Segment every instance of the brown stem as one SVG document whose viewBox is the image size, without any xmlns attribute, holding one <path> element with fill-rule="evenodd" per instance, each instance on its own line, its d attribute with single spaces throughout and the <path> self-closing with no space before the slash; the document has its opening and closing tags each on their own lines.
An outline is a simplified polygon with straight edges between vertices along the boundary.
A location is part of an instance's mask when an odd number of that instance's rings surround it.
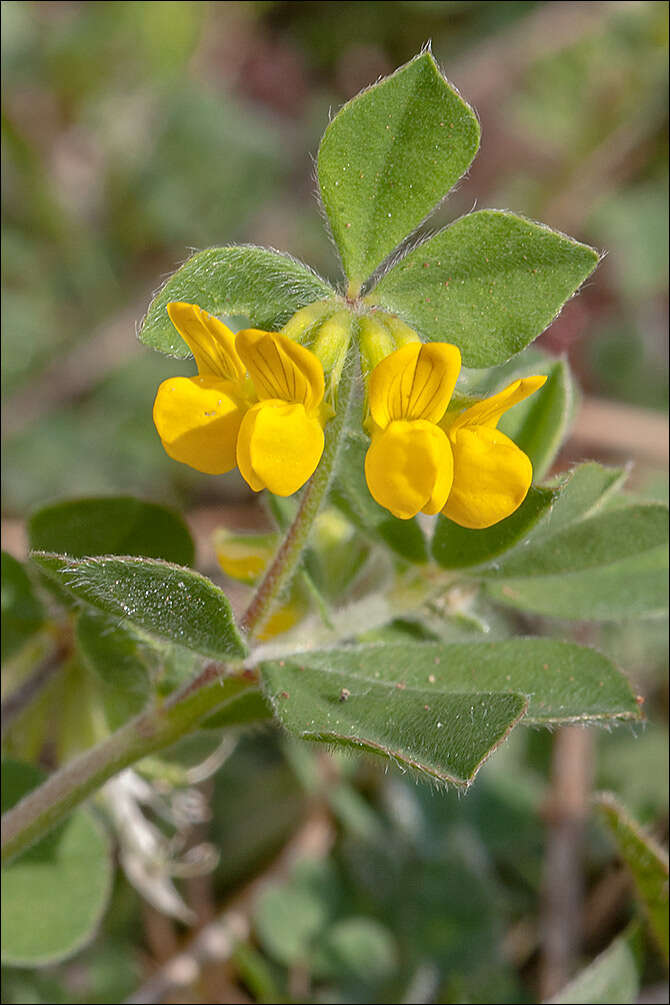
<svg viewBox="0 0 670 1005">
<path fill-rule="evenodd" d="M 545 1001 L 556 993 L 571 979 L 579 959 L 583 935 L 583 875 L 582 862 L 584 829 L 588 813 L 592 774 L 593 738 L 589 730 L 580 726 L 569 726 L 558 730 L 554 742 L 550 800 L 546 811 L 548 826 L 541 921 L 540 998 Z"/>
</svg>

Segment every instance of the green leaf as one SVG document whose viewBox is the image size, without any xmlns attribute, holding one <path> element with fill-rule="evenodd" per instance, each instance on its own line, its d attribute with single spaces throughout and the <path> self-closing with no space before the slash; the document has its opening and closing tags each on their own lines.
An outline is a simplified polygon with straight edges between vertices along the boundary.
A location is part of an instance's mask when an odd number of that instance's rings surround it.
<svg viewBox="0 0 670 1005">
<path fill-rule="evenodd" d="M 454 342 L 461 350 L 464 367 L 487 367 L 502 363 L 523 349 L 553 321 L 563 305 L 599 263 L 596 251 L 538 224 L 503 211 L 484 210 L 464 216 L 407 254 L 382 278 L 367 300 L 397 314 L 426 340 Z"/>
<path fill-rule="evenodd" d="M 539 538 L 548 533 L 552 533 L 596 512 L 610 500 L 622 485 L 627 475 L 627 468 L 607 468 L 596 462 L 588 462 L 575 467 L 567 476 L 563 475 L 549 482 L 549 486 L 558 488 L 560 493 L 546 520 L 541 523 L 532 537 Z"/>
<path fill-rule="evenodd" d="M 74 558 L 108 554 L 141 556 L 162 559 L 182 565 L 191 565 L 194 560 L 194 544 L 187 526 L 180 514 L 168 507 L 125 496 L 67 500 L 41 508 L 32 514 L 28 522 L 28 536 L 31 549 L 66 554 Z"/>
<path fill-rule="evenodd" d="M 277 961 L 287 966 L 305 965 L 311 956 L 314 943 L 319 939 L 331 917 L 338 894 L 337 883 L 331 866 L 320 862 L 306 860 L 296 869 L 289 882 L 270 886 L 259 899 L 254 915 L 254 922 L 263 948 Z"/>
<path fill-rule="evenodd" d="M 336 475 L 331 490 L 331 501 L 337 505 L 356 527 L 373 540 L 381 541 L 407 561 L 417 564 L 425 563 L 428 558 L 427 546 L 423 532 L 416 518 L 409 520 L 400 520 L 394 517 L 385 509 L 377 504 L 370 494 L 365 477 L 364 462 L 369 440 L 361 433 L 348 431 L 341 448 Z"/>
<path fill-rule="evenodd" d="M 356 289 L 410 232 L 417 227 L 469 167 L 478 148 L 480 129 L 473 111 L 442 76 L 431 54 L 425 51 L 390 76 L 355 97 L 342 108 L 325 131 L 318 154 L 318 177 L 325 210 L 347 275 Z"/>
<path fill-rule="evenodd" d="M 507 606 L 538 614 L 568 619 L 605 621 L 623 618 L 634 618 L 662 614 L 668 608 L 668 556 L 666 547 L 662 546 L 608 565 L 573 573 L 505 579 L 502 584 L 487 582 L 485 591 L 492 599 Z"/>
<path fill-rule="evenodd" d="M 117 729 L 129 718 L 139 713 L 146 705 L 151 694 L 151 686 L 147 665 L 143 657 L 141 642 L 124 623 L 120 623 L 92 608 L 85 608 L 78 616 L 76 628 L 76 640 L 85 664 L 97 677 L 101 685 L 103 702 L 108 723 L 111 729 Z"/>
<path fill-rule="evenodd" d="M 669 915 L 669 895 L 668 891 L 669 869 L 667 853 L 648 835 L 643 831 L 611 794 L 604 793 L 596 797 L 599 812 L 615 842 L 620 855 L 632 873 L 637 895 L 654 936 L 667 962 L 670 956 Z"/>
<path fill-rule="evenodd" d="M 131 625 L 176 645 L 214 659 L 242 658 L 247 649 L 236 629 L 230 605 L 224 593 L 204 576 L 176 565 L 152 559 L 104 557 L 80 560 L 45 552 L 34 552 L 31 557 L 48 574 L 75 596 L 106 614 L 127 620 Z"/>
<path fill-rule="evenodd" d="M 7 965 L 29 967 L 50 965 L 74 954 L 93 936 L 107 904 L 111 890 L 112 870 L 109 842 L 106 834 L 89 811 L 78 809 L 61 826 L 2 869 L 2 962 Z M 43 780 L 44 774 L 34 766 L 6 759 L 2 765 L 3 813 Z"/>
<path fill-rule="evenodd" d="M 509 517 L 492 527 L 482 530 L 473 530 L 462 527 L 442 515 L 438 517 L 432 543 L 433 558 L 444 568 L 465 568 L 480 565 L 511 549 L 526 537 L 529 532 L 554 503 L 559 494 L 558 490 L 532 487 L 520 508 Z"/>
<path fill-rule="evenodd" d="M 200 724 L 200 729 L 220 729 L 264 721 L 272 718 L 272 712 L 261 692 L 257 689 L 248 686 L 248 682 L 244 681 L 247 686 L 244 690 L 238 683 L 239 678 L 232 678 L 222 682 L 224 703 L 220 709 Z M 239 695 L 234 694 L 236 690 L 240 691 Z M 226 701 L 226 695 L 231 695 Z"/>
<path fill-rule="evenodd" d="M 1 644 L 1 657 L 3 663 L 17 653 L 23 646 L 38 630 L 44 622 L 44 613 L 41 603 L 35 595 L 29 578 L 22 564 L 3 550 L 1 568 L 2 578 L 1 609 L 2 621 Z"/>
<path fill-rule="evenodd" d="M 464 783 L 472 779 L 482 759 L 495 744 L 495 733 L 508 709 L 496 699 L 527 695 L 529 704 L 523 722 L 535 725 L 574 721 L 638 720 L 641 712 L 629 682 L 605 656 L 589 648 L 545 638 L 520 638 L 490 642 L 433 643 L 415 641 L 353 646 L 345 649 L 305 653 L 284 660 L 284 665 L 267 664 L 262 672 L 274 710 L 287 727 L 305 738 L 347 743 L 378 750 L 437 776 Z M 436 720 L 444 724 L 436 738 Z M 343 688 L 351 694 L 341 702 Z"/>
<path fill-rule="evenodd" d="M 372 918 L 355 916 L 339 920 L 326 930 L 316 949 L 311 969 L 316 976 L 341 982 L 356 982 L 364 985 L 388 979 L 396 969 L 398 950 L 391 932 L 378 921 Z"/>
<path fill-rule="evenodd" d="M 484 761 L 522 717 L 527 707 L 526 699 L 520 694 L 460 693 L 442 692 L 422 681 L 420 686 L 404 686 L 401 691 L 394 683 L 375 678 L 355 655 L 347 653 L 333 664 L 327 657 L 321 660 L 314 653 L 299 664 L 286 662 L 263 664 L 262 671 L 268 696 L 279 719 L 290 731 L 305 739 L 347 746 L 379 754 L 440 781 L 467 787 Z"/>
<path fill-rule="evenodd" d="M 297 310 L 311 303 L 334 295 L 334 289 L 307 267 L 289 256 L 264 248 L 246 245 L 206 249 L 192 256 L 167 282 L 151 303 L 139 334 L 140 340 L 155 349 L 178 358 L 188 358 L 192 353 L 170 321 L 166 309 L 168 302 L 175 301 L 193 302 L 214 315 L 244 315 L 250 318 L 254 326 L 268 330 L 278 331 Z"/>
<path fill-rule="evenodd" d="M 591 1005 L 629 1005 L 636 1000 L 640 985 L 634 940 L 631 936 L 623 935 L 618 938 L 586 968 L 556 995 L 549 1000 L 545 1005 L 582 1005 L 587 1002 Z"/>
<path fill-rule="evenodd" d="M 560 573 L 568 573 L 607 565 L 663 545 L 668 540 L 668 509 L 661 504 L 642 504 L 601 511 L 577 522 L 510 554 L 494 567 L 487 569 L 485 575 L 490 578 L 539 577 Z"/>
</svg>

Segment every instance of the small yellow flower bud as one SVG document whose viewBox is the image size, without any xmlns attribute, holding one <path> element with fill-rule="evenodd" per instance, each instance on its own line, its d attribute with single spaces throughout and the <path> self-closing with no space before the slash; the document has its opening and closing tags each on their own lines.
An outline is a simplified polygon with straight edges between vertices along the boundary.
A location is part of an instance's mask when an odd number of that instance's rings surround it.
<svg viewBox="0 0 670 1005">
<path fill-rule="evenodd" d="M 420 341 L 418 334 L 413 329 L 403 322 L 398 317 L 391 315 L 384 315 L 384 320 L 391 333 L 394 343 L 394 348 L 400 348 L 408 343 Z"/>
<path fill-rule="evenodd" d="M 376 314 L 361 317 L 359 321 L 359 343 L 361 358 L 361 367 L 363 374 L 367 377 L 381 361 L 393 351 L 395 346 L 391 333 L 386 322 L 387 315 L 380 316 Z"/>
<path fill-rule="evenodd" d="M 312 328 L 320 321 L 335 313 L 339 308 L 339 302 L 330 299 L 315 302 L 301 309 L 295 313 L 281 330 L 281 333 L 292 340 L 303 344 L 311 342 Z"/>
<path fill-rule="evenodd" d="M 219 564 L 224 573 L 231 578 L 251 585 L 258 580 L 275 553 L 278 542 L 278 534 L 274 532 L 259 534 L 239 534 L 220 527 L 214 533 L 213 542 Z"/>
<path fill-rule="evenodd" d="M 334 391 L 338 384 L 351 339 L 353 323 L 353 317 L 350 311 L 344 308 L 315 326 L 314 335 L 310 348 L 321 362 L 327 379 L 327 388 L 326 397 L 332 399 Z"/>
</svg>

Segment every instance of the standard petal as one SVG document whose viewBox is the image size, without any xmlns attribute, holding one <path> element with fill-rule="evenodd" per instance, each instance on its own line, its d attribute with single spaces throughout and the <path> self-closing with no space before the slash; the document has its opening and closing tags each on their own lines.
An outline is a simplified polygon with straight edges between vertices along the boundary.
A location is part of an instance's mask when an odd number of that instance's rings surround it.
<svg viewBox="0 0 670 1005">
<path fill-rule="evenodd" d="M 381 432 L 374 437 L 365 459 L 365 474 L 370 493 L 376 501 L 400 519 L 409 519 L 419 512 L 436 513 L 444 506 L 451 487 L 453 472 L 452 452 L 447 437 L 438 426 L 424 420 L 392 422 Z"/>
<path fill-rule="evenodd" d="M 324 435 L 322 427 L 315 417 L 307 413 L 303 405 L 275 399 L 259 402 L 246 413 L 240 429 L 237 450 L 237 464 L 242 475 L 253 490 L 258 492 L 265 487 L 278 496 L 288 496 L 298 491 L 313 474 L 320 460 L 324 445 Z"/>
<path fill-rule="evenodd" d="M 452 489 L 443 512 L 450 519 L 466 528 L 481 529 L 491 526 L 512 514 L 521 504 L 525 498 L 532 480 L 532 466 L 528 457 L 509 438 L 499 431 L 486 426 L 468 426 L 450 431 L 449 437 L 454 457 L 454 476 Z"/>
<path fill-rule="evenodd" d="M 318 358 L 308 350 L 280 333 L 271 333 L 253 329 L 244 329 L 236 335 L 236 348 L 248 370 L 260 399 L 274 399 L 303 404 L 308 411 L 316 410 L 323 398 L 325 386 L 323 368 Z"/>
<path fill-rule="evenodd" d="M 235 335 L 226 325 L 196 305 L 183 302 L 172 302 L 167 305 L 167 312 L 176 329 L 191 349 L 201 376 L 213 375 L 225 379 L 236 381 L 242 381 L 245 375 L 245 368 L 235 348 Z"/>
<path fill-rule="evenodd" d="M 459 415 L 449 423 L 449 431 L 465 426 L 485 426 L 494 428 L 499 420 L 506 411 L 534 393 L 542 387 L 548 378 L 543 375 L 538 375 L 519 379 L 513 382 L 502 391 L 471 406 Z"/>
<path fill-rule="evenodd" d="M 222 474 L 236 467 L 236 441 L 246 406 L 238 391 L 237 384 L 211 376 L 199 376 L 194 378 L 177 377 L 166 380 L 159 387 L 153 409 L 153 419 L 164 448 L 170 457 L 206 474 Z"/>
<path fill-rule="evenodd" d="M 424 344 L 412 342 L 393 352 L 378 364 L 371 375 L 368 389 L 370 410 L 374 421 L 383 429 L 392 421 L 407 420 L 424 420 L 436 423 L 442 418 L 453 392 L 461 365 L 461 356 L 458 347 L 445 343 Z"/>
</svg>

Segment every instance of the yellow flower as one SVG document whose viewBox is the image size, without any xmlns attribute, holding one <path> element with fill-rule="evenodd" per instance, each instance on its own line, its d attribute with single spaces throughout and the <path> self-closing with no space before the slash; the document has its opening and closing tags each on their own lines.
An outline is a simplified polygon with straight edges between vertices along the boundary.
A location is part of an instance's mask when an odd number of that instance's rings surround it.
<svg viewBox="0 0 670 1005">
<path fill-rule="evenodd" d="M 457 347 L 442 343 L 422 344 L 417 342 L 408 344 L 390 354 L 377 365 L 371 374 L 368 391 L 372 438 L 365 462 L 366 479 L 373 498 L 397 517 L 408 520 L 419 512 L 435 514 L 445 506 L 453 481 L 453 456 L 447 435 L 437 424 L 447 409 L 461 365 L 460 353 Z"/>
<path fill-rule="evenodd" d="M 297 491 L 311 476 L 319 463 L 324 447 L 323 425 L 326 416 L 322 406 L 325 388 L 323 367 L 317 357 L 308 350 L 281 334 L 248 329 L 237 333 L 236 348 L 250 375 L 260 400 L 247 411 L 241 424 L 237 442 L 237 464 L 242 475 L 254 491 L 267 488 L 276 495 L 287 496 Z"/>
<path fill-rule="evenodd" d="M 172 322 L 192 350 L 198 369 L 198 376 L 172 378 L 163 382 L 157 392 L 153 413 L 154 422 L 166 452 L 175 459 L 207 474 L 221 474 L 236 467 L 255 492 L 265 488 L 280 496 L 292 495 L 310 478 L 319 463 L 324 445 L 323 426 L 330 413 L 324 403 L 324 374 L 322 364 L 314 354 L 282 334 L 247 329 L 234 334 L 221 322 L 193 304 L 174 302 L 167 307 Z"/>
<path fill-rule="evenodd" d="M 250 388 L 245 382 L 245 368 L 235 348 L 235 336 L 224 324 L 195 305 L 173 301 L 167 308 L 171 320 L 193 353 L 198 369 L 198 377 L 174 377 L 163 382 L 158 389 L 153 410 L 153 420 L 164 448 L 170 457 L 207 474 L 222 474 L 236 467 L 236 442 L 242 419 L 250 403 Z"/>
<path fill-rule="evenodd" d="M 459 525 L 473 529 L 482 529 L 493 525 L 511 515 L 524 501 L 532 480 L 532 464 L 526 454 L 508 437 L 496 428 L 498 421 L 507 410 L 528 397 L 544 385 L 548 377 L 539 375 L 516 380 L 502 391 L 471 406 L 454 418 L 448 417 L 442 424 L 448 435 L 454 457 L 454 478 L 451 492 L 442 513 Z"/>
<path fill-rule="evenodd" d="M 432 515 L 440 511 L 461 526 L 481 530 L 511 515 L 523 502 L 532 481 L 532 466 L 528 457 L 495 426 L 505 411 L 542 387 L 547 377 L 535 376 L 516 380 L 503 391 L 455 415 L 446 413 L 461 365 L 460 353 L 456 346 L 442 343 L 427 344 L 411 343 L 388 355 L 373 371 L 368 388 L 372 442 L 365 459 L 366 480 L 373 498 L 403 520 L 422 512 Z"/>
</svg>

